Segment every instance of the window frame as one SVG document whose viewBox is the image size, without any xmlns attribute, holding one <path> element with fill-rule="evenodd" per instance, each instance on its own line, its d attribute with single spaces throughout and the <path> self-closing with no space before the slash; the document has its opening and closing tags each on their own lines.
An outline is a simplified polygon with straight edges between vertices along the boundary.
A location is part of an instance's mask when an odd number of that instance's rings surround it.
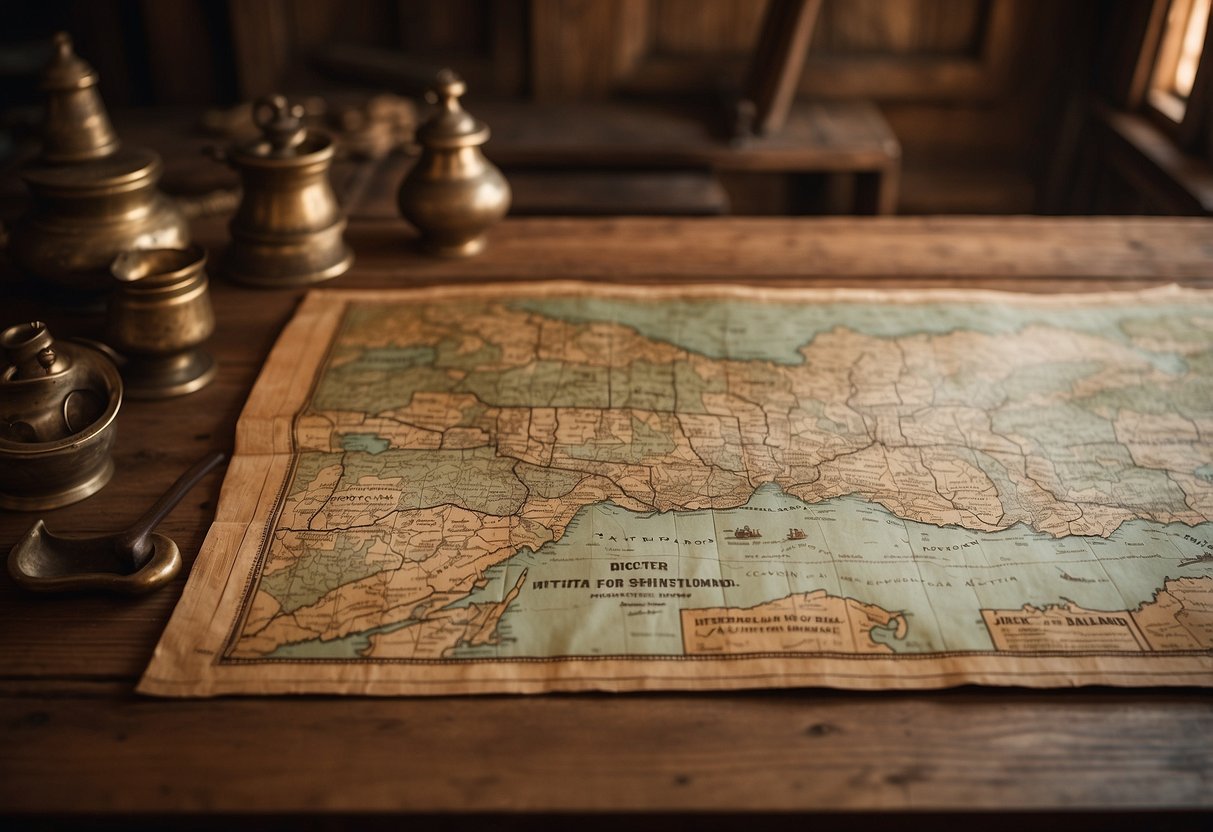
<svg viewBox="0 0 1213 832">
<path fill-rule="evenodd" d="M 1209 12 L 1211 19 L 1206 26 L 1202 48 L 1191 90 L 1185 102 L 1157 81 L 1160 71 L 1173 72 L 1183 35 L 1168 37 L 1172 13 L 1179 3 L 1190 12 L 1194 0 L 1153 0 L 1150 17 L 1139 53 L 1133 86 L 1130 92 L 1130 109 L 1140 110 L 1183 150 L 1198 153 L 1213 162 L 1213 86 L 1213 8 Z"/>
</svg>

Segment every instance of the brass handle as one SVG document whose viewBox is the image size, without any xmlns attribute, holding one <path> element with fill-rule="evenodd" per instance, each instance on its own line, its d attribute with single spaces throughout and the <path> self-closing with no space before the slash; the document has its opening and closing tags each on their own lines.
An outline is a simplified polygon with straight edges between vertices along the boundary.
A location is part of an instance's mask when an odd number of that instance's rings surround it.
<svg viewBox="0 0 1213 832">
<path fill-rule="evenodd" d="M 234 212 L 239 205 L 242 191 L 238 188 L 219 188 L 206 193 L 176 197 L 175 202 L 182 213 L 187 219 L 192 220 Z"/>
<path fill-rule="evenodd" d="M 223 452 L 213 452 L 202 458 L 181 475 L 147 512 L 128 529 L 115 538 L 115 548 L 121 553 L 130 552 L 136 571 L 142 567 L 154 550 L 150 538 L 152 531 L 203 477 L 227 458 Z"/>
</svg>

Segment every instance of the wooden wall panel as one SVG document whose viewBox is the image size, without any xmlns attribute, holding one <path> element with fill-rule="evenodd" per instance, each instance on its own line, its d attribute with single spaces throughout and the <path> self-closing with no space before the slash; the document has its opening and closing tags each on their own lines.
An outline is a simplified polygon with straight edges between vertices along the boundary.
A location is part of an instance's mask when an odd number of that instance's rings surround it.
<svg viewBox="0 0 1213 832">
<path fill-rule="evenodd" d="M 157 99 L 194 104 L 208 104 L 220 99 L 223 93 L 217 62 L 224 59 L 213 53 L 208 31 L 207 9 L 187 0 L 143 0 L 141 7 L 145 29 L 148 33 L 148 53 L 149 75 L 153 93 Z"/>
<path fill-rule="evenodd" d="M 446 0 L 442 2 L 418 2 L 414 0 L 395 0 L 398 37 L 397 48 L 404 54 L 439 66 L 448 65 L 455 67 L 465 78 L 476 93 L 503 96 L 518 96 L 524 93 L 524 80 L 527 74 L 529 36 L 526 29 L 527 0 Z"/>
<path fill-rule="evenodd" d="M 891 3 L 886 0 L 847 0 L 825 4 L 813 44 L 813 50 L 836 54 L 953 55 L 974 55 L 980 49 L 983 26 L 991 4 L 990 0 L 901 0 Z"/>
<path fill-rule="evenodd" d="M 325 64 L 329 73 L 339 63 L 343 80 L 361 82 L 367 86 L 414 92 L 419 74 L 426 77 L 439 67 L 449 65 L 457 67 L 478 93 L 521 95 L 527 68 L 529 36 L 524 27 L 528 0 L 263 0 L 227 0 L 232 43 L 240 96 L 247 98 L 284 86 L 299 89 L 333 80 L 315 68 L 317 63 Z M 200 4 L 206 0 L 180 0 Z"/>
<path fill-rule="evenodd" d="M 1068 53 L 1090 33 L 1058 30 L 1059 22 L 1073 27 L 1072 5 L 1039 0 L 825 0 L 799 87 L 800 98 L 872 99 L 882 107 L 902 143 L 907 177 L 903 207 L 916 211 L 1029 211 L 1035 206 L 1035 178 L 1053 134 L 1059 91 L 1070 92 L 1070 85 L 1056 77 Z M 578 2 L 532 0 L 532 86 L 538 98 L 564 100 L 630 95 L 665 97 L 693 95 L 716 96 L 738 89 L 765 4 L 733 0 L 706 3 L 689 0 L 626 0 L 628 7 L 648 6 L 647 27 L 625 28 L 620 25 L 624 0 L 598 0 L 591 10 Z M 608 45 L 608 31 L 634 45 L 628 61 L 621 61 Z"/>
<path fill-rule="evenodd" d="M 695 95 L 724 104 L 740 85 L 766 4 L 760 0 L 228 0 L 222 8 L 230 24 L 228 61 L 238 96 L 248 98 L 284 86 L 297 91 L 311 91 L 332 80 L 314 70 L 315 53 L 337 43 L 366 52 L 361 80 L 368 88 L 414 89 L 392 81 L 412 72 L 413 79 L 442 64 L 453 65 L 467 77 L 475 95 L 517 97 L 560 102 L 640 94 L 674 101 Z M 1057 101 L 1076 96 L 1075 72 L 1112 72 L 1094 57 L 1079 67 L 1067 57 L 1102 35 L 1076 9 L 1090 8 L 1095 0 L 825 0 L 798 89 L 800 99 L 872 99 L 884 112 L 903 145 L 906 180 L 903 207 L 913 210 L 1031 210 L 1033 182 L 1064 109 Z M 159 103 L 179 103 L 225 85 L 194 83 L 182 73 L 158 78 L 149 91 Z M 206 6 L 206 0 L 173 0 L 160 10 L 160 0 L 139 0 L 147 19 L 181 31 L 171 9 Z M 119 9 L 119 0 L 96 0 L 91 9 Z M 1148 0 L 1125 0 L 1136 12 Z M 217 50 L 213 58 L 217 73 L 223 59 Z M 992 194 L 978 203 L 970 194 Z M 159 54 L 159 64 L 176 56 Z"/>
<path fill-rule="evenodd" d="M 979 53 L 992 0 L 846 0 L 824 4 L 812 44 L 812 52 L 831 55 L 861 55 L 882 54 L 926 56 L 939 55 L 972 56 Z M 650 0 L 654 52 L 671 55 L 725 56 L 746 54 L 754 44 L 766 3 L 762 0 Z"/>
<path fill-rule="evenodd" d="M 317 45 L 335 41 L 353 42 L 373 46 L 394 47 L 399 45 L 395 8 L 388 2 L 357 2 L 334 0 L 290 0 L 287 6 L 294 47 L 298 53 L 305 54 Z M 236 0 L 239 5 L 247 4 L 247 0 Z"/>
<path fill-rule="evenodd" d="M 746 56 L 755 42 L 766 6 L 764 0 L 723 0 L 706 4 L 700 0 L 650 0 L 654 52 L 664 54 L 679 55 Z"/>
<path fill-rule="evenodd" d="M 1022 54 L 1024 24 L 1041 8 L 1040 0 L 835 0 L 825 3 L 816 27 L 800 86 L 801 93 L 822 98 L 868 97 L 877 100 L 991 100 L 1001 95 L 1017 52 Z M 736 88 L 740 83 L 750 45 L 755 42 L 762 4 L 741 4 L 739 0 L 697 5 L 684 0 L 648 0 L 651 10 L 652 48 L 629 66 L 616 65 L 614 82 L 598 80 L 594 87 L 581 89 L 580 95 L 601 97 L 619 91 L 650 95 L 709 92 L 714 88 Z M 547 4 L 534 6 L 536 15 L 546 13 Z M 565 88 L 565 94 L 576 98 L 576 91 Z"/>
<path fill-rule="evenodd" d="M 565 100 L 586 97 L 604 97 L 614 91 L 620 79 L 630 74 L 649 46 L 649 8 L 646 0 L 531 0 L 531 86 L 534 97 L 540 100 Z"/>
<path fill-rule="evenodd" d="M 490 31 L 494 23 L 492 11 L 482 0 L 449 0 L 439 3 L 420 3 L 415 0 L 399 0 L 395 3 L 398 28 L 398 44 L 409 51 L 430 52 L 437 48 L 460 52 L 487 52 L 491 47 Z"/>
<path fill-rule="evenodd" d="M 261 0 L 257 2 L 241 2 L 233 0 L 229 4 L 233 52 L 239 94 L 245 98 L 253 98 L 273 91 L 279 87 L 294 55 L 289 14 L 289 4 L 283 0 Z"/>
</svg>

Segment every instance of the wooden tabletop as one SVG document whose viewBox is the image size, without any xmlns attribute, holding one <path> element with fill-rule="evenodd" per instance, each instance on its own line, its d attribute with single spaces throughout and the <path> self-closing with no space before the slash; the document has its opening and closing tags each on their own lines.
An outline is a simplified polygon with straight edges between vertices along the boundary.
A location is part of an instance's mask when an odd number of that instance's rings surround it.
<svg viewBox="0 0 1213 832">
<path fill-rule="evenodd" d="M 1049 691 L 969 688 L 939 692 L 863 694 L 813 690 L 716 694 L 504 696 L 428 699 L 253 698 L 177 702 L 136 697 L 132 690 L 184 585 L 184 576 L 148 598 L 30 597 L 0 576 L 0 813 L 338 812 L 688 812 L 774 813 L 849 810 L 1213 809 L 1213 698 L 1207 691 L 1082 689 Z M 494 230 L 488 253 L 469 261 L 437 261 L 416 255 L 403 222 L 366 218 L 353 221 L 348 236 L 358 258 L 353 271 L 330 285 L 347 288 L 546 278 L 628 281 L 727 281 L 787 285 L 964 286 L 1055 292 L 1139 287 L 1171 282 L 1213 289 L 1213 221 L 1171 219 L 883 219 L 509 220 Z M 188 464 L 210 449 L 231 450 L 236 419 L 261 363 L 302 293 L 240 289 L 215 278 L 211 286 L 219 325 L 211 346 L 220 364 L 218 379 L 201 393 L 165 402 L 124 402 L 120 416 L 114 480 L 94 498 L 43 515 L 52 530 L 78 534 L 116 530 L 138 516 Z M 96 335 L 98 320 L 46 308 L 8 274 L 0 285 L 1 325 L 41 316 L 57 335 Z M 180 544 L 189 568 L 212 516 L 223 474 L 210 474 L 160 528 Z M 0 512 L 0 548 L 6 551 L 35 518 L 32 514 Z M 214 250 L 223 244 L 224 222 L 214 218 L 194 227 L 198 240 Z"/>
</svg>

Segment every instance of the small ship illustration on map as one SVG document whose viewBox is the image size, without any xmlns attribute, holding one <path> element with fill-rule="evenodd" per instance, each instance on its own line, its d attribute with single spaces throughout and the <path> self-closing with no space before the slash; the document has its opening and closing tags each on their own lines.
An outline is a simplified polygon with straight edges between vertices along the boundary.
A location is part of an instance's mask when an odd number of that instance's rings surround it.
<svg viewBox="0 0 1213 832">
<path fill-rule="evenodd" d="M 807 536 L 803 529 L 797 528 L 789 528 L 786 539 L 790 541 L 793 540 L 801 540 L 806 539 Z"/>
<path fill-rule="evenodd" d="M 733 539 L 747 539 L 762 538 L 762 532 L 747 525 L 745 525 L 733 531 Z"/>
<path fill-rule="evenodd" d="M 1060 570 L 1060 575 L 1061 579 L 1069 581 L 1084 583 L 1096 583 L 1098 582 L 1094 579 L 1086 577 L 1075 576 L 1070 574 L 1064 570 Z"/>
</svg>

